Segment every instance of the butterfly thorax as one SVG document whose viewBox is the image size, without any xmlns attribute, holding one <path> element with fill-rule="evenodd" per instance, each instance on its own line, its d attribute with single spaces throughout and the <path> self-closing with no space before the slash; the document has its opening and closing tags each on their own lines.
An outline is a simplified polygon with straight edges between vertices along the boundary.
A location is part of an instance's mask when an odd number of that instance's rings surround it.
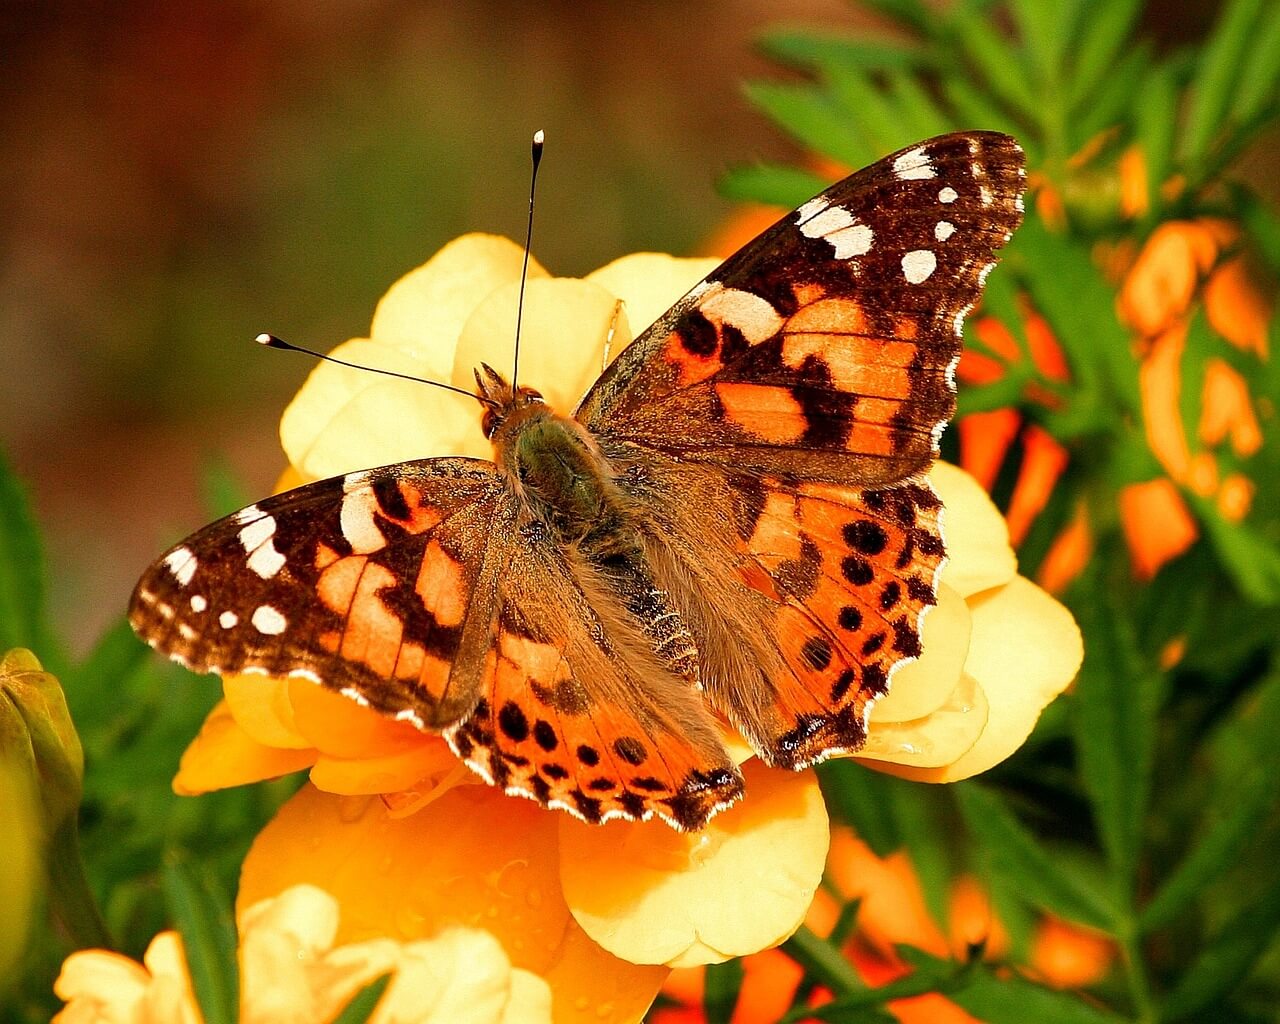
<svg viewBox="0 0 1280 1024">
<path fill-rule="evenodd" d="M 592 562 L 639 551 L 639 540 L 627 514 L 625 498 L 614 481 L 611 469 L 589 433 L 575 420 L 556 413 L 542 399 L 539 393 L 527 387 L 513 389 L 489 368 L 477 373 L 481 395 L 497 403 L 485 412 L 482 424 L 495 448 L 495 460 L 531 519 L 551 529 L 562 545 L 578 547 Z"/>
</svg>

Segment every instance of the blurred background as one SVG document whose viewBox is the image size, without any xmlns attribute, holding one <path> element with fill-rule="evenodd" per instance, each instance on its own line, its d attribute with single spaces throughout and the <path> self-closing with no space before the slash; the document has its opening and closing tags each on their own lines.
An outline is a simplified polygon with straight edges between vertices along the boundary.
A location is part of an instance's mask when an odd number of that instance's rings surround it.
<svg viewBox="0 0 1280 1024">
<path fill-rule="evenodd" d="M 625 252 L 650 249 L 693 255 L 732 208 L 715 191 L 716 177 L 732 164 L 800 155 L 740 94 L 743 79 L 786 75 L 752 51 L 752 41 L 767 25 L 819 24 L 828 30 L 871 26 L 875 17 L 839 0 L 623 4 L 341 2 L 9 2 L 0 9 L 0 118 L 6 144 L 0 152 L 0 367 L 0 443 L 29 485 L 47 541 L 53 618 L 78 653 L 119 613 L 139 572 L 158 550 L 209 517 L 201 481 L 217 466 L 252 497 L 267 490 L 284 463 L 275 437 L 279 414 L 310 366 L 250 344 L 262 329 L 323 350 L 365 331 L 376 301 L 390 283 L 456 234 L 476 230 L 523 235 L 529 133 L 542 126 L 548 135 L 534 250 L 552 273 L 579 275 Z M 1153 3 L 1140 29 L 1168 48 L 1203 37 L 1218 4 Z M 1275 198 L 1275 135 L 1244 159 L 1240 175 Z"/>
</svg>

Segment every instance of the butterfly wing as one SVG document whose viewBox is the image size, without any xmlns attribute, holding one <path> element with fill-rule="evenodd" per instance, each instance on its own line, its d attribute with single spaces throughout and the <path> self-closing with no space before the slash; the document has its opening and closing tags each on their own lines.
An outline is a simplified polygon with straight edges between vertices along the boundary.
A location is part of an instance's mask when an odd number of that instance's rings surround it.
<svg viewBox="0 0 1280 1024">
<path fill-rule="evenodd" d="M 828 188 L 730 258 L 624 350 L 585 397 L 576 414 L 591 430 L 698 461 L 871 487 L 897 481 L 927 467 L 936 454 L 938 433 L 954 409 L 954 364 L 960 352 L 962 320 L 977 300 L 996 253 L 1022 219 L 1023 153 L 1013 138 L 989 131 L 945 135 L 894 154 Z"/>
<path fill-rule="evenodd" d="M 505 559 L 516 508 L 492 464 L 470 459 L 434 459 L 406 463 L 313 483 L 261 501 L 203 529 L 162 557 L 142 577 L 131 600 L 130 621 L 143 640 L 196 671 L 304 676 L 381 711 L 434 729 L 457 723 L 474 708 L 496 597 L 496 572 Z"/>
<path fill-rule="evenodd" d="M 1025 162 L 1016 141 L 1002 134 L 973 131 L 938 137 L 892 155 L 825 190 L 728 260 L 628 347 L 589 392 L 578 411 L 642 509 L 652 562 L 698 638 L 708 696 L 770 763 L 799 767 L 863 745 L 867 708 L 887 687 L 893 668 L 919 654 L 921 617 L 936 600 L 936 576 L 944 558 L 937 499 L 922 475 L 936 457 L 938 436 L 954 409 L 954 372 L 964 322 L 1000 249 L 1021 221 Z"/>
<path fill-rule="evenodd" d="M 532 797 L 543 805 L 561 808 L 593 824 L 616 817 L 640 821 L 655 814 L 680 829 L 700 829 L 714 813 L 736 800 L 744 790 L 741 776 L 722 744 L 712 717 L 693 684 L 669 672 L 637 629 L 636 622 L 592 568 L 535 528 L 526 528 L 501 575 L 494 640 L 486 661 L 482 699 L 471 718 L 446 736 L 460 756 L 481 775 L 510 793 Z"/>
</svg>

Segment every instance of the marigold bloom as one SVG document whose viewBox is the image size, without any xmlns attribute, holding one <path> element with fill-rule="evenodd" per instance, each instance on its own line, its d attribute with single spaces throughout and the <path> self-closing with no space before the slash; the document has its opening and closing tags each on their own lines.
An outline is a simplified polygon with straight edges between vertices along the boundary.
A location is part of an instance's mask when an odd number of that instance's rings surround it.
<svg viewBox="0 0 1280 1024">
<path fill-rule="evenodd" d="M 334 1019 L 360 990 L 385 974 L 393 975 L 369 1021 L 376 1024 L 550 1024 L 550 991 L 544 981 L 511 965 L 498 942 L 482 930 L 457 928 L 444 931 L 431 940 L 400 943 L 385 938 L 335 945 L 341 907 L 331 894 L 303 884 L 247 908 L 240 916 L 241 1024 L 323 1024 Z M 140 964 L 119 954 L 101 950 L 83 950 L 68 957 L 55 984 L 55 993 L 68 1004 L 54 1019 L 56 1024 L 197 1024 L 203 1020 L 194 996 L 181 939 L 174 931 L 155 936 Z"/>
<path fill-rule="evenodd" d="M 405 942 L 456 925 L 478 925 L 496 937 L 513 964 L 552 984 L 555 1020 L 638 1020 L 672 965 L 706 964 L 779 944 L 800 924 L 816 889 L 827 850 L 828 822 L 813 772 L 788 773 L 747 762 L 748 796 L 697 834 L 680 835 L 658 822 L 589 826 L 486 787 L 455 759 L 441 738 L 385 718 L 301 679 L 273 680 L 257 676 L 224 679 L 225 697 L 185 755 L 174 787 L 191 794 L 310 767 L 312 783 L 292 799 L 259 837 L 244 866 L 241 907 L 304 881 L 327 888 L 343 906 L 340 942 L 386 934 Z M 955 467 L 939 465 L 931 476 L 947 507 L 946 527 L 950 554 L 937 606 L 925 620 L 922 658 L 894 675 L 891 694 L 875 706 L 862 759 L 873 767 L 936 782 L 966 777 L 1001 760 L 1023 743 L 1041 709 L 1073 678 L 1080 659 L 1080 635 L 1066 610 L 1018 574 L 1004 522 L 976 482 Z M 474 365 L 511 365 L 522 250 L 503 238 L 468 234 L 395 284 L 377 307 L 369 337 L 339 346 L 338 357 L 469 386 Z M 428 455 L 489 456 L 474 401 L 324 362 L 318 365 L 284 416 L 280 433 L 291 463 L 287 484 Z M 523 314 L 520 379 L 537 387 L 552 406 L 567 414 L 605 363 L 716 264 L 640 253 L 618 260 L 580 280 L 556 279 L 531 260 Z"/>
</svg>

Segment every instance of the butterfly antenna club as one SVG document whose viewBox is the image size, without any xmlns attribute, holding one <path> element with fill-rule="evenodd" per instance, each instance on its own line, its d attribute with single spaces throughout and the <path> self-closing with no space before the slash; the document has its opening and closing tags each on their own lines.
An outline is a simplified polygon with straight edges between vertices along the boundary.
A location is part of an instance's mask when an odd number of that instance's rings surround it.
<svg viewBox="0 0 1280 1024">
<path fill-rule="evenodd" d="M 545 138 L 544 131 L 540 129 L 533 134 L 531 152 L 532 166 L 530 184 L 528 219 L 518 302 L 512 380 L 513 392 L 518 383 L 518 373 L 521 327 L 524 299 L 532 236 L 536 182 L 538 170 L 541 162 Z"/>
<path fill-rule="evenodd" d="M 257 343 L 266 347 L 282 350 L 300 352 L 325 362 L 333 363 L 351 368 L 398 378 L 441 388 L 476 400 L 489 407 L 495 405 L 491 400 L 451 385 L 381 368 L 354 363 L 287 342 L 277 336 L 267 333 L 261 333 L 254 339 Z"/>
</svg>

